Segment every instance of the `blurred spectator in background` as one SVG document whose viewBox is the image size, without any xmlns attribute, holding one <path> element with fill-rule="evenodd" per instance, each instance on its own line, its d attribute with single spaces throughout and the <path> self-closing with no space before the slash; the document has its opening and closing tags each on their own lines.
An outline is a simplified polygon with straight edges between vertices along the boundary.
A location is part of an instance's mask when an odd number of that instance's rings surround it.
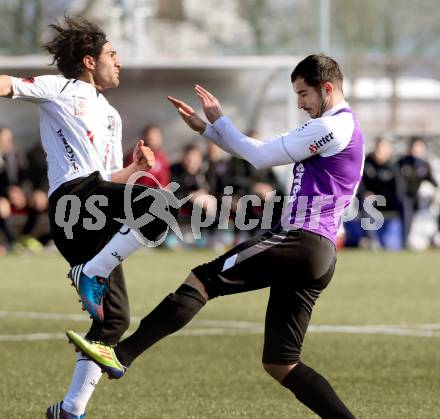
<svg viewBox="0 0 440 419">
<path fill-rule="evenodd" d="M 6 156 L 11 149 L 12 135 L 11 131 L 6 128 L 0 128 L 0 231 L 4 237 L 5 245 L 0 245 L 0 254 L 4 254 L 6 250 L 12 247 L 15 241 L 15 237 L 10 225 L 9 220 L 11 213 L 11 203 L 9 199 L 9 189 L 10 185 L 9 182 L 8 169 L 6 160 Z"/>
<path fill-rule="evenodd" d="M 32 170 L 28 171 L 38 158 L 37 150 L 33 149 L 28 153 L 29 163 L 27 163 L 25 158 L 15 150 L 12 132 L 7 128 L 0 128 L 0 195 L 2 198 L 2 209 L 0 212 L 0 228 L 4 235 L 9 249 L 14 249 L 21 245 L 32 251 L 36 251 L 41 250 L 42 244 L 35 238 L 31 234 L 36 224 L 37 220 L 39 214 L 47 210 L 48 199 L 47 198 L 47 185 L 45 190 L 36 190 L 32 187 L 38 183 L 38 173 Z M 17 234 L 10 223 L 11 215 L 20 215 L 24 216 L 26 220 L 22 229 Z M 46 164 L 43 151 L 43 165 Z M 30 183 L 29 188 L 26 188 L 26 182 Z M 46 174 L 44 171 L 44 181 L 46 181 Z"/>
<path fill-rule="evenodd" d="M 224 187 L 229 185 L 227 183 L 228 161 L 223 156 L 223 150 L 212 142 L 207 142 L 207 154 L 204 163 L 204 170 L 210 194 L 214 195 L 219 201 L 224 193 Z"/>
<path fill-rule="evenodd" d="M 426 160 L 426 145 L 423 139 L 419 137 L 412 137 L 409 144 L 408 154 L 399 159 L 398 164 L 401 176 L 404 181 L 404 190 L 402 206 L 402 216 L 404 228 L 404 235 L 405 245 L 407 245 L 407 241 L 411 228 L 415 212 L 421 208 L 418 195 L 419 189 L 422 181 L 429 181 L 433 186 L 438 187 L 438 185 L 432 174 L 431 168 L 429 164 Z"/>
<path fill-rule="evenodd" d="M 2 208 L 0 218 L 0 227 L 6 241 L 7 250 L 12 250 L 16 243 L 16 234 L 12 226 L 11 219 L 12 211 L 16 212 L 24 209 L 26 205 L 26 199 L 23 191 L 19 185 L 20 181 L 20 171 L 18 157 L 14 150 L 13 137 L 12 131 L 5 127 L 1 127 L 0 130 L 0 194 L 2 198 Z"/>
<path fill-rule="evenodd" d="M 374 150 L 366 157 L 362 182 L 360 189 L 363 199 L 370 195 L 379 195 L 384 196 L 386 200 L 386 204 L 376 208 L 384 215 L 384 224 L 379 230 L 368 232 L 372 241 L 372 246 L 379 246 L 386 249 L 395 250 L 401 249 L 403 245 L 403 227 L 401 218 L 403 194 L 403 188 L 402 179 L 397 164 L 391 160 L 392 151 L 390 142 L 385 137 L 378 137 L 375 141 Z"/>
<path fill-rule="evenodd" d="M 26 154 L 26 167 L 24 171 L 24 181 L 29 183 L 30 189 L 27 200 L 27 220 L 23 228 L 22 233 L 29 242 L 29 237 L 35 236 L 35 227 L 37 227 L 39 216 L 48 211 L 48 195 L 49 185 L 47 175 L 47 163 L 46 156 L 40 140 L 30 148 Z M 46 217 L 44 221 L 47 226 L 43 231 L 41 228 L 37 237 L 39 242 L 47 243 L 50 239 L 49 228 Z"/>
<path fill-rule="evenodd" d="M 243 159 L 232 156 L 228 165 L 228 175 L 227 179 L 228 185 L 233 186 L 234 192 L 235 204 L 242 197 L 246 195 L 255 195 L 259 197 L 262 202 L 261 206 L 254 206 L 248 201 L 246 208 L 238 208 L 235 206 L 236 211 L 246 211 L 246 224 L 251 219 L 257 219 L 261 221 L 265 202 L 267 198 L 276 201 L 275 195 L 280 197 L 279 202 L 274 202 L 274 207 L 272 221 L 272 225 L 267 227 L 270 229 L 280 220 L 283 202 L 282 197 L 282 188 L 271 168 L 257 170 L 249 163 Z M 262 229 L 260 222 L 256 227 L 247 232 L 241 232 L 237 231 L 238 237 L 238 241 L 242 241 L 248 238 L 248 236 Z M 250 138 L 258 139 L 257 131 L 253 130 L 249 130 L 246 134 Z"/>
<path fill-rule="evenodd" d="M 215 144 L 211 142 L 207 142 L 207 153 L 204 160 L 204 171 L 208 186 L 208 190 L 209 194 L 214 196 L 217 200 L 217 212 L 215 222 L 208 227 L 208 231 L 209 235 L 208 240 L 208 247 L 219 250 L 224 250 L 224 247 L 232 244 L 233 240 L 229 231 L 229 227 L 225 226 L 221 226 L 221 231 L 219 228 L 219 216 L 221 212 L 222 198 L 225 192 L 225 187 L 228 186 L 227 179 L 228 161 L 224 156 L 224 151 Z"/>
<path fill-rule="evenodd" d="M 168 185 L 170 180 L 170 168 L 167 156 L 161 148 L 163 142 L 163 138 L 161 130 L 159 126 L 154 124 L 148 124 L 143 128 L 141 138 L 144 142 L 144 145 L 148 147 L 153 151 L 155 158 L 155 164 L 151 170 L 148 173 L 154 176 L 163 188 Z M 151 177 L 145 176 L 138 179 L 136 183 L 152 187 L 158 187 L 157 183 Z M 126 155 L 125 160 L 125 165 L 130 165 L 133 161 L 133 147 Z"/>
<path fill-rule="evenodd" d="M 212 217 L 216 216 L 217 203 L 214 195 L 209 193 L 210 187 L 208 183 L 203 165 L 203 156 L 201 150 L 195 145 L 191 144 L 184 147 L 183 155 L 180 163 L 175 164 L 171 166 L 171 180 L 178 183 L 180 186 L 175 193 L 177 199 L 182 199 L 192 194 L 191 200 L 186 203 L 180 210 L 180 219 L 184 222 L 190 222 L 194 205 L 199 205 L 202 210 L 203 214 L 207 214 Z M 202 245 L 204 243 L 200 242 L 198 244 Z"/>
<path fill-rule="evenodd" d="M 0 234 L 4 234 L 6 242 L 5 244 L 0 243 L 0 256 L 6 254 L 8 248 L 13 241 L 13 237 L 9 234 L 10 231 L 8 227 L 7 221 L 11 214 L 11 209 L 9 201 L 2 195 L 1 186 L 0 184 Z M 0 160 L 0 166 L 1 164 L 1 158 Z M 1 166 L 0 169 L 1 171 Z"/>
</svg>

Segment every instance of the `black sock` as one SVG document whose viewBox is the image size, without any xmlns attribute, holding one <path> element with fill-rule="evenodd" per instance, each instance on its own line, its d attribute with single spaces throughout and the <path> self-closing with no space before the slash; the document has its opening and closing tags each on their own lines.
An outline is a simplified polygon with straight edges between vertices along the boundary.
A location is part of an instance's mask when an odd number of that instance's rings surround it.
<svg viewBox="0 0 440 419">
<path fill-rule="evenodd" d="M 301 402 L 322 418 L 331 419 L 355 419 L 355 417 L 348 409 L 340 399 L 328 381 L 322 376 L 314 370 L 303 363 L 299 362 L 284 379 L 281 384 L 290 390 L 300 402 Z"/>
<path fill-rule="evenodd" d="M 143 318 L 137 330 L 130 336 L 119 343 L 116 347 L 115 352 L 119 360 L 124 366 L 129 367 L 134 360 L 142 353 L 158 341 L 184 327 L 199 311 L 205 305 L 205 300 L 201 294 L 194 288 L 183 283 L 173 294 L 169 294 L 153 311 Z"/>
</svg>

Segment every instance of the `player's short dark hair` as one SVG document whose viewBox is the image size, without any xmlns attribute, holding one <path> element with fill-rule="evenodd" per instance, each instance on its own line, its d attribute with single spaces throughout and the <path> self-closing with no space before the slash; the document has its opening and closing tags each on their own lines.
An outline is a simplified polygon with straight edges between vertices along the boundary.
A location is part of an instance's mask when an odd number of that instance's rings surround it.
<svg viewBox="0 0 440 419">
<path fill-rule="evenodd" d="M 53 60 L 52 64 L 56 62 L 58 70 L 67 78 L 78 78 L 84 70 L 83 60 L 84 56 L 89 55 L 96 59 L 98 59 L 104 45 L 108 41 L 103 30 L 93 23 L 83 18 L 79 17 L 72 18 L 66 16 L 64 26 L 56 24 L 49 25 L 50 28 L 54 29 L 57 33 L 54 39 L 42 47 L 53 56 Z"/>
<path fill-rule="evenodd" d="M 295 68 L 291 74 L 291 83 L 295 82 L 296 79 L 303 78 L 308 85 L 319 89 L 325 82 L 330 82 L 336 85 L 342 89 L 343 75 L 337 62 L 330 57 L 323 54 L 315 54 L 307 57 L 300 62 Z"/>
</svg>

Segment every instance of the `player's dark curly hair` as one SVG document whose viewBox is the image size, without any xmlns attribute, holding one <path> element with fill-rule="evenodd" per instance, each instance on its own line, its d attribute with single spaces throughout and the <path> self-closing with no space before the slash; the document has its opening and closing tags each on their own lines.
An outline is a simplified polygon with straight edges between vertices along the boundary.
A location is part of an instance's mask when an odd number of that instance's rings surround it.
<svg viewBox="0 0 440 419">
<path fill-rule="evenodd" d="M 323 54 L 315 54 L 307 57 L 296 66 L 291 75 L 292 84 L 297 78 L 303 78 L 308 85 L 319 89 L 325 82 L 331 82 L 342 89 L 343 75 L 337 62 L 330 57 Z"/>
<path fill-rule="evenodd" d="M 89 55 L 97 60 L 105 43 L 107 43 L 106 34 L 96 25 L 83 18 L 79 17 L 73 18 L 66 16 L 65 19 L 64 27 L 57 24 L 48 25 L 50 28 L 54 29 L 57 33 L 54 39 L 43 46 L 53 57 L 52 65 L 55 61 L 59 70 L 66 78 L 78 78 L 84 70 L 83 57 Z"/>
</svg>

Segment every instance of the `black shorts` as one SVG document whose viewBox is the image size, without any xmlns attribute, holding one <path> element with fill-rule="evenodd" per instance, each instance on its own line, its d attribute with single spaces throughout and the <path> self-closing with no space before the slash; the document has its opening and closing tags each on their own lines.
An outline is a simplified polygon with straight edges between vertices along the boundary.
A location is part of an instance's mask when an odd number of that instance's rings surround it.
<svg viewBox="0 0 440 419">
<path fill-rule="evenodd" d="M 332 278 L 336 261 L 336 252 L 334 244 L 325 237 L 303 230 L 292 230 L 288 231 L 277 228 L 260 236 L 246 241 L 215 260 L 197 267 L 192 271 L 203 283 L 210 298 L 264 288 L 270 286 L 270 295 L 267 308 L 265 326 L 265 338 L 263 356 L 263 363 L 282 364 L 292 364 L 299 361 L 302 343 L 308 326 L 315 301 Z"/>
<path fill-rule="evenodd" d="M 65 183 L 55 190 L 49 198 L 49 215 L 51 234 L 55 244 L 60 252 L 71 266 L 85 263 L 95 256 L 109 241 L 116 234 L 125 234 L 129 231 L 125 228 L 121 230 L 121 223 L 113 219 L 116 218 L 125 219 L 124 202 L 124 193 L 126 185 L 102 180 L 99 172 L 95 172 L 88 176 L 76 179 Z M 105 319 L 102 323 L 94 321 L 87 338 L 111 344 L 116 344 L 129 325 L 129 310 L 128 297 L 122 267 L 118 266 L 110 275 L 109 290 L 104 299 L 104 313 Z M 56 222 L 56 212 L 58 200 L 67 195 L 72 195 L 78 198 L 81 204 L 78 220 L 72 227 L 72 235 L 68 238 L 65 227 Z M 85 207 L 85 203 L 90 196 L 106 196 L 109 205 L 98 207 L 105 214 L 105 224 L 97 230 L 84 228 L 84 219 L 93 219 L 93 217 Z M 141 233 L 147 240 L 154 240 L 166 230 L 167 224 L 163 221 L 156 218 L 141 229 Z M 131 208 L 135 220 L 148 212 L 149 205 L 157 195 L 152 195 L 136 202 L 131 202 Z M 133 185 L 132 200 L 149 188 L 140 185 Z M 71 207 L 65 216 L 64 220 L 68 220 L 71 215 Z M 169 210 L 174 213 L 174 209 Z"/>
<path fill-rule="evenodd" d="M 126 185 L 102 180 L 99 172 L 95 172 L 87 177 L 79 178 L 65 183 L 55 190 L 49 198 L 49 215 L 51 234 L 56 245 L 71 266 L 77 265 L 86 262 L 96 255 L 121 228 L 122 224 L 114 219 L 126 219 L 124 202 Z M 147 213 L 152 202 L 156 199 L 165 199 L 164 193 L 154 193 L 155 189 L 139 185 L 133 185 L 130 204 L 133 217 L 137 219 Z M 72 228 L 72 234 L 70 238 L 66 233 L 66 227 L 57 221 L 56 214 L 58 200 L 67 195 L 77 197 L 81 205 L 78 219 Z M 104 213 L 106 223 L 97 230 L 84 227 L 84 223 L 94 223 L 94 216 L 86 206 L 87 199 L 94 196 L 105 196 L 108 204 L 104 206 L 96 204 L 100 212 Z M 155 241 L 168 227 L 165 221 L 155 218 L 154 220 L 139 229 L 146 240 Z M 135 202 L 136 197 L 143 193 L 147 188 L 153 194 Z M 63 215 L 66 222 L 72 216 L 72 209 L 70 206 Z M 172 213 L 177 216 L 177 210 L 170 208 L 165 200 L 164 205 Z M 123 235 L 128 231 L 121 231 Z"/>
</svg>

